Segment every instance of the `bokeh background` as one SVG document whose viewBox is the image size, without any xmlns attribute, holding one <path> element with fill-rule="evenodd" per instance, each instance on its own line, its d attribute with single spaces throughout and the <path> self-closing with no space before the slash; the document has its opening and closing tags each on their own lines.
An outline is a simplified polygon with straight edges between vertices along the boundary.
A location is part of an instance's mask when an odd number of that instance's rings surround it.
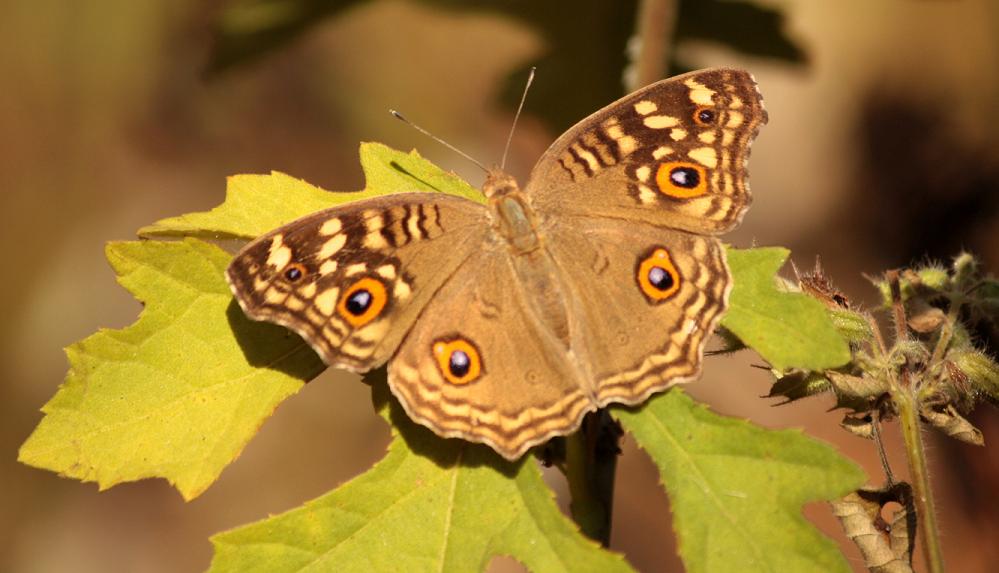
<svg viewBox="0 0 999 573">
<path fill-rule="evenodd" d="M 203 496 L 186 504 L 162 479 L 123 485 L 105 491 L 15 463 L 17 449 L 40 419 L 39 407 L 54 394 L 68 367 L 61 348 L 101 327 L 122 327 L 134 321 L 140 306 L 118 286 L 102 255 L 104 242 L 132 238 L 136 229 L 159 218 L 212 207 L 222 201 L 226 175 L 281 170 L 329 189 L 354 190 L 364 185 L 355 152 L 360 141 L 373 140 L 420 153 L 479 184 L 484 177 L 475 167 L 391 118 L 385 111 L 394 107 L 487 163 L 500 157 L 526 67 L 540 66 L 513 148 L 508 169 L 521 178 L 562 128 L 621 95 L 627 40 L 634 28 L 635 2 L 531 2 L 235 0 L 230 2 L 181 0 L 9 0 L 0 5 L 0 237 L 4 248 L 0 334 L 0 572 L 199 571 L 211 561 L 210 534 L 297 506 L 363 471 L 383 456 L 388 427 L 372 412 L 367 388 L 345 372 L 328 372 L 281 406 L 239 458 Z M 971 248 L 994 271 L 999 267 L 999 4 L 993 0 L 885 0 L 713 2 L 687 0 L 680 5 L 670 41 L 673 70 L 730 64 L 752 70 L 762 88 L 771 119 L 755 145 L 751 165 L 755 203 L 740 229 L 726 237 L 735 246 L 785 245 L 804 268 L 819 254 L 830 276 L 856 302 L 873 306 L 877 299 L 862 275 Z M 945 556 L 953 571 L 992 571 L 999 560 L 999 414 L 983 406 L 971 419 L 985 433 L 986 449 L 928 434 L 933 483 L 938 495 Z M 767 399 L 768 375 L 749 366 L 760 361 L 749 353 L 708 360 L 705 378 L 688 389 L 713 409 L 775 428 L 800 427 L 861 463 L 876 484 L 883 479 L 873 444 L 842 431 L 830 398 L 818 397 L 778 408 Z M 667 502 L 652 464 L 627 440 L 619 471 L 612 545 L 642 571 L 678 570 Z M 862 562 L 821 503 L 805 513 L 840 542 L 857 570 Z M 896 428 L 888 425 L 889 455 L 897 475 L 906 475 Z M 564 496 L 564 482 L 551 475 L 552 486 Z"/>
</svg>

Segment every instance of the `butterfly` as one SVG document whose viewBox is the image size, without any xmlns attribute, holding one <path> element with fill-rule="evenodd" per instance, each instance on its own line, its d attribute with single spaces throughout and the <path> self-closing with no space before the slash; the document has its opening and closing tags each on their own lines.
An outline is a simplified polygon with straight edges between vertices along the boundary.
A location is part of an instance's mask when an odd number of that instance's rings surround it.
<svg viewBox="0 0 999 573">
<path fill-rule="evenodd" d="M 705 343 L 725 310 L 732 281 L 719 235 L 738 226 L 751 201 L 746 167 L 751 143 L 768 118 L 753 76 L 739 69 L 708 69 L 666 79 L 632 93 L 587 117 L 558 138 L 536 164 L 524 188 L 500 169 L 491 169 L 482 188 L 486 204 L 440 193 L 399 193 L 350 203 L 305 216 L 252 241 L 236 255 L 225 273 L 236 299 L 248 317 L 284 325 L 302 336 L 328 365 L 362 373 L 388 363 L 388 385 L 410 417 L 440 435 L 484 443 L 509 460 L 517 459 L 533 446 L 577 429 L 586 413 L 613 403 L 634 405 L 671 386 L 699 377 Z"/>
</svg>

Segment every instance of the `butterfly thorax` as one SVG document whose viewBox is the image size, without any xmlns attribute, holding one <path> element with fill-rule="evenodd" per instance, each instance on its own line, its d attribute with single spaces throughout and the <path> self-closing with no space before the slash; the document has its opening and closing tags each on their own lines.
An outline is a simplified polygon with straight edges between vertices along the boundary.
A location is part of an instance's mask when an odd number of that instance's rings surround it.
<svg viewBox="0 0 999 573">
<path fill-rule="evenodd" d="M 483 192 L 489 201 L 495 223 L 501 235 L 506 238 L 515 253 L 524 254 L 535 251 L 541 247 L 541 238 L 537 231 L 537 218 L 526 196 L 521 192 L 515 178 L 497 169 L 493 169 L 489 173 L 483 187 Z"/>
<path fill-rule="evenodd" d="M 544 248 L 544 238 L 539 229 L 539 220 L 527 197 L 520 189 L 514 178 L 498 169 L 493 169 L 489 173 L 483 187 L 483 191 L 489 201 L 495 225 L 500 235 L 506 239 L 511 251 L 513 266 L 524 288 L 528 303 L 533 309 L 533 314 L 558 343 L 567 349 L 570 344 L 570 331 L 567 310 L 564 303 L 564 290 L 558 278 L 558 273 L 549 253 Z"/>
</svg>

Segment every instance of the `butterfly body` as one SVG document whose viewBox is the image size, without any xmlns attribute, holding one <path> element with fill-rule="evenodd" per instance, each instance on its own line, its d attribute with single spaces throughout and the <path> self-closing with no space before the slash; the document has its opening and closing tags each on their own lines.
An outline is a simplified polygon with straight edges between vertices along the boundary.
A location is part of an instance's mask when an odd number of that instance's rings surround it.
<svg viewBox="0 0 999 573">
<path fill-rule="evenodd" d="M 737 70 L 699 71 L 651 85 L 591 115 L 558 139 L 538 163 L 524 188 L 501 170 L 490 171 L 483 188 L 486 204 L 435 193 L 400 193 L 348 204 L 299 219 L 254 241 L 236 256 L 226 275 L 241 306 L 250 317 L 282 324 L 301 334 L 328 364 L 361 372 L 388 363 L 389 385 L 411 417 L 442 435 L 486 443 L 511 460 L 533 445 L 576 429 L 585 413 L 612 403 L 638 404 L 654 392 L 699 376 L 704 344 L 726 307 L 731 281 L 721 243 L 713 236 L 737 225 L 750 202 L 745 167 L 751 141 L 767 118 L 751 75 Z"/>
</svg>

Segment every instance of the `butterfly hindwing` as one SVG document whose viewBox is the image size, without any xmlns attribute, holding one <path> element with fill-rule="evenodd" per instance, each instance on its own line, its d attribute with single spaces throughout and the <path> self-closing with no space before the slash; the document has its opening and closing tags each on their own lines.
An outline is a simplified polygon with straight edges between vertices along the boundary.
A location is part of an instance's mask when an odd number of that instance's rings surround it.
<svg viewBox="0 0 999 573">
<path fill-rule="evenodd" d="M 486 210 L 474 202 L 441 194 L 403 193 L 356 202 L 315 213 L 277 229 L 247 245 L 234 259 L 225 273 L 238 302 L 250 318 L 278 323 L 296 331 L 318 352 L 327 364 L 362 372 L 386 362 L 430 298 L 464 260 L 471 256 L 489 226 Z"/>
<path fill-rule="evenodd" d="M 586 379 L 548 328 L 539 321 L 532 307 L 531 295 L 514 269 L 516 262 L 501 243 L 488 246 L 454 275 L 428 306 L 389 365 L 388 382 L 412 419 L 431 428 L 438 435 L 486 443 L 509 460 L 519 458 L 529 447 L 577 428 L 584 414 L 596 407 Z"/>
<path fill-rule="evenodd" d="M 563 220 L 551 231 L 548 249 L 562 270 L 561 281 L 567 286 L 573 304 L 570 308 L 577 331 L 574 340 L 575 355 L 586 361 L 595 390 L 595 401 L 602 406 L 614 402 L 637 405 L 653 393 L 675 384 L 691 381 L 700 375 L 704 345 L 725 310 L 732 283 L 721 243 L 717 238 L 627 221 L 594 218 L 583 220 Z"/>
<path fill-rule="evenodd" d="M 713 69 L 691 73 L 664 80 L 637 91 L 591 115 L 566 132 L 549 149 L 534 168 L 526 190 L 540 214 L 581 214 L 647 222 L 656 225 L 709 234 L 723 233 L 737 225 L 751 202 L 746 164 L 752 141 L 767 118 L 755 81 L 748 72 L 729 69 Z"/>
</svg>

